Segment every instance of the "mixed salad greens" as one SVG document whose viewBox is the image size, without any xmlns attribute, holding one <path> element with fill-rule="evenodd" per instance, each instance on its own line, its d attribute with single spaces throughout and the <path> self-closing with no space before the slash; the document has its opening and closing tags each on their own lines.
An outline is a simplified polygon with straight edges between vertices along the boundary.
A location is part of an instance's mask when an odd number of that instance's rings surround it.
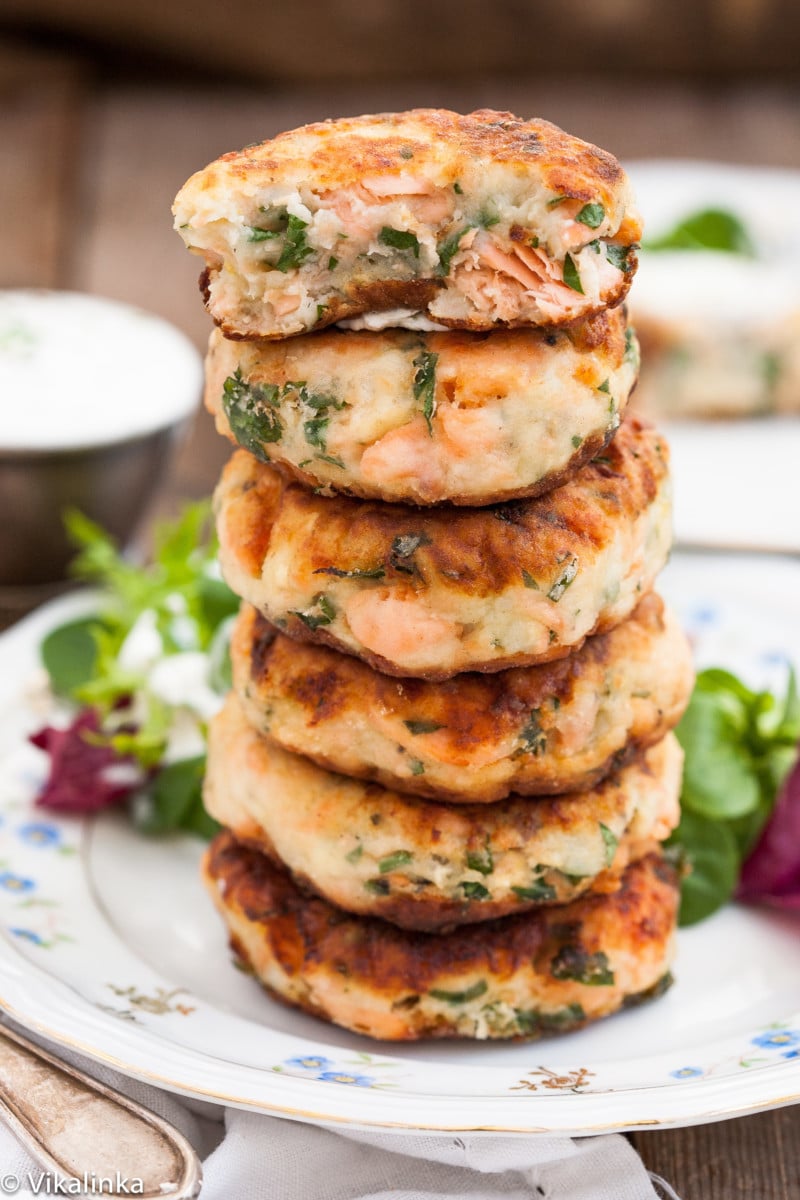
<svg viewBox="0 0 800 1200">
<path fill-rule="evenodd" d="M 51 631 L 40 648 L 54 693 L 68 703 L 71 724 L 43 729 L 31 739 L 50 756 L 50 776 L 36 803 L 63 812 L 86 812 L 125 803 L 138 829 L 156 835 L 182 830 L 210 838 L 218 827 L 202 807 L 205 726 L 230 685 L 229 633 L 239 602 L 219 576 L 208 502 L 188 505 L 176 520 L 157 529 L 151 563 L 140 567 L 126 560 L 104 530 L 74 511 L 68 518 L 68 529 L 79 550 L 72 569 L 77 578 L 95 585 L 96 608 L 88 615 Z M 800 703 L 795 676 L 790 672 L 787 694 L 780 701 L 768 692 L 755 692 L 726 670 L 701 671 L 692 700 L 676 732 L 686 754 L 681 823 L 668 842 L 668 852 L 685 865 L 681 907 L 682 925 L 703 920 L 736 894 L 744 900 L 800 909 Z"/>
</svg>

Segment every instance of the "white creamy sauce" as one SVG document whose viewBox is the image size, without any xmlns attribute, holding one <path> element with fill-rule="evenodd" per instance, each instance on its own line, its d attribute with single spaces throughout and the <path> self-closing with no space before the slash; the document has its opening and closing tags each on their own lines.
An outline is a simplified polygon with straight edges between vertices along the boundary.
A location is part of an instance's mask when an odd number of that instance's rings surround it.
<svg viewBox="0 0 800 1200">
<path fill-rule="evenodd" d="M 358 317 L 347 319 L 337 322 L 337 327 L 357 331 L 381 331 L 388 328 L 401 328 L 418 331 L 445 331 L 448 327 L 433 321 L 420 311 L 404 308 L 366 313 Z"/>
<path fill-rule="evenodd" d="M 198 406 L 202 385 L 202 362 L 188 338 L 163 320 L 118 302 L 76 293 L 24 290 L 0 292 L 0 450 L 38 450 L 82 447 L 123 440 L 173 425 L 190 415 Z"/>
<path fill-rule="evenodd" d="M 800 309 L 800 246 L 794 228 L 794 215 L 800 206 L 800 172 L 765 168 L 750 168 L 705 162 L 656 160 L 626 165 L 645 224 L 644 240 L 658 238 L 687 217 L 705 209 L 722 209 L 740 218 L 756 249 L 756 257 L 709 251 L 641 251 L 639 268 L 631 290 L 630 305 L 634 320 L 637 311 L 654 318 L 700 320 L 732 326 L 763 325 Z"/>
</svg>

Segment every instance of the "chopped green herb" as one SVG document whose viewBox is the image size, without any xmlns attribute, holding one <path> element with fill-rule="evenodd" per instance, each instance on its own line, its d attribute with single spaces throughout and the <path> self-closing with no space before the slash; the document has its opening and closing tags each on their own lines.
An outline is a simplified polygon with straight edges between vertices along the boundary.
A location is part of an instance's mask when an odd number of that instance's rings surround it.
<svg viewBox="0 0 800 1200">
<path fill-rule="evenodd" d="M 551 199 L 547 203 L 547 209 L 551 210 L 559 206 L 571 197 L 565 194 L 561 194 Z"/>
<path fill-rule="evenodd" d="M 604 823 L 600 822 L 599 827 L 603 839 L 605 854 L 605 863 L 606 867 L 610 867 L 614 859 L 619 841 L 618 837 Z"/>
<path fill-rule="evenodd" d="M 339 261 L 337 257 L 330 255 L 328 262 L 328 270 L 333 271 L 337 266 Z"/>
<path fill-rule="evenodd" d="M 490 891 L 481 883 L 477 881 L 463 881 L 458 885 L 463 891 L 466 899 L 475 900 L 484 900 L 491 897 Z"/>
<path fill-rule="evenodd" d="M 400 157 L 407 161 L 413 159 L 414 155 L 414 150 L 410 147 L 402 147 L 400 151 Z"/>
<path fill-rule="evenodd" d="M 224 381 L 222 404 L 233 435 L 239 445 L 263 462 L 270 461 L 263 445 L 279 441 L 283 432 L 283 426 L 277 410 L 279 402 L 279 388 L 273 384 L 250 384 L 243 379 L 241 368 L 237 368 L 235 374 Z"/>
<path fill-rule="evenodd" d="M 558 641 L 558 633 L 553 629 L 549 629 L 549 644 L 552 645 Z"/>
<path fill-rule="evenodd" d="M 597 388 L 598 391 L 610 394 L 610 383 L 609 379 L 605 379 Z M 626 339 L 626 344 L 625 349 L 627 353 L 628 344 Z"/>
<path fill-rule="evenodd" d="M 640 361 L 639 349 L 636 337 L 635 330 L 630 326 L 626 328 L 625 337 L 625 347 L 623 360 L 638 368 Z"/>
<path fill-rule="evenodd" d="M 413 759 L 409 761 L 409 768 L 412 775 L 416 777 L 425 773 L 425 769 L 424 764 L 419 760 Z"/>
<path fill-rule="evenodd" d="M 572 435 L 571 441 L 573 448 L 577 449 L 582 444 L 583 440 L 582 436 L 576 435 Z"/>
<path fill-rule="evenodd" d="M 305 421 L 303 425 L 304 435 L 306 440 L 309 444 L 318 448 L 324 452 L 326 449 L 327 428 L 331 419 L 327 416 L 320 416 Z"/>
<path fill-rule="evenodd" d="M 383 567 L 344 570 L 333 566 L 316 568 L 313 573 L 329 575 L 338 578 L 369 579 L 380 579 L 384 577 L 385 573 Z"/>
<path fill-rule="evenodd" d="M 442 276 L 447 276 L 450 269 L 451 262 L 458 250 L 461 241 L 465 235 L 474 226 L 466 225 L 460 230 L 456 232 L 442 242 L 437 247 L 437 251 L 439 258 L 439 264 L 437 270 L 437 275 Z"/>
<path fill-rule="evenodd" d="M 565 284 L 573 290 L 581 294 L 585 294 L 581 281 L 578 269 L 571 255 L 568 252 L 565 256 L 563 271 L 563 280 Z"/>
<path fill-rule="evenodd" d="M 322 593 L 318 593 L 313 599 L 311 608 L 305 612 L 290 610 L 297 617 L 311 630 L 331 624 L 336 615 L 336 610 L 329 598 Z"/>
<path fill-rule="evenodd" d="M 413 575 L 417 573 L 417 569 L 414 563 L 407 563 L 419 548 L 430 544 L 430 539 L 425 532 L 399 535 L 393 539 L 390 554 L 390 564 L 396 571 L 406 574 Z"/>
<path fill-rule="evenodd" d="M 422 412 L 427 424 L 429 432 L 432 436 L 432 419 L 436 410 L 435 387 L 435 373 L 439 355 L 428 351 L 422 351 L 418 357 L 413 360 L 413 365 L 416 369 L 413 379 L 413 392 L 415 401 L 422 404 Z"/>
<path fill-rule="evenodd" d="M 313 254 L 312 248 L 307 245 L 305 230 L 308 223 L 289 213 L 287 223 L 284 245 L 280 257 L 275 265 L 277 270 L 285 273 L 290 270 L 299 268 L 308 257 Z"/>
<path fill-rule="evenodd" d="M 403 251 L 411 250 L 415 258 L 419 258 L 419 242 L 417 237 L 412 231 L 398 230 L 384 225 L 378 236 L 378 241 L 383 245 Z"/>
<path fill-rule="evenodd" d="M 500 222 L 500 216 L 486 209 L 481 210 L 476 219 L 478 226 L 484 229 L 488 229 L 496 225 Z"/>
<path fill-rule="evenodd" d="M 543 732 L 540 722 L 540 708 L 535 708 L 531 712 L 526 723 L 520 731 L 520 738 L 523 752 L 532 754 L 537 757 L 545 752 L 547 745 L 547 735 Z"/>
<path fill-rule="evenodd" d="M 606 255 L 608 262 L 622 272 L 627 273 L 630 269 L 629 257 L 632 247 L 630 246 L 619 246 L 611 244 L 606 244 Z"/>
<path fill-rule="evenodd" d="M 430 720 L 421 719 L 419 720 L 405 720 L 403 723 L 412 735 L 416 736 L 431 733 L 444 728 L 443 724 Z"/>
<path fill-rule="evenodd" d="M 274 239 L 281 236 L 280 231 L 258 228 L 254 227 L 250 227 L 248 241 L 256 243 Z"/>
<path fill-rule="evenodd" d="M 488 835 L 483 849 L 473 850 L 468 851 L 466 857 L 466 864 L 469 869 L 476 871 L 485 876 L 493 873 L 494 867 L 493 855 Z"/>
<path fill-rule="evenodd" d="M 431 989 L 429 995 L 436 999 L 452 1004 L 464 1004 L 476 999 L 485 994 L 488 990 L 488 986 L 485 980 L 481 980 L 470 987 L 462 991 L 456 992 L 447 991 L 439 989 Z"/>
<path fill-rule="evenodd" d="M 365 881 L 363 885 L 365 890 L 372 894 L 379 896 L 386 896 L 390 894 L 390 880 L 379 878 L 373 878 Z"/>
<path fill-rule="evenodd" d="M 520 901 L 527 902 L 540 902 L 551 901 L 556 898 L 556 891 L 554 887 L 540 878 L 535 878 L 530 886 L 526 887 L 513 886 L 511 890 Z"/>
<path fill-rule="evenodd" d="M 401 866 L 405 866 L 409 864 L 413 861 L 413 856 L 408 850 L 398 850 L 379 861 L 379 870 L 381 874 L 391 873 Z"/>
<path fill-rule="evenodd" d="M 565 592 L 574 580 L 578 573 L 579 561 L 577 557 L 573 557 L 568 564 L 564 567 L 548 593 L 548 598 L 552 601 L 556 602 L 560 601 Z"/>
<path fill-rule="evenodd" d="M 535 235 L 530 238 L 528 243 L 531 248 L 538 249 L 540 244 L 539 236 Z"/>
<path fill-rule="evenodd" d="M 354 865 L 360 860 L 363 854 L 363 846 L 360 842 L 356 847 L 349 852 L 345 857 L 347 862 Z"/>
<path fill-rule="evenodd" d="M 750 257 L 755 257 L 754 244 L 745 226 L 736 215 L 723 209 L 709 208 L 694 213 L 679 221 L 671 230 L 643 244 L 648 251 L 683 250 L 712 250 Z"/>
<path fill-rule="evenodd" d="M 456 194 L 461 195 L 463 194 L 463 189 L 459 181 L 457 180 L 453 183 L 453 188 Z"/>
<path fill-rule="evenodd" d="M 601 951 L 589 954 L 581 946 L 564 946 L 550 962 L 550 972 L 554 979 L 571 980 L 590 986 L 612 986 L 615 981 L 614 973 L 611 969 L 606 954 Z"/>
<path fill-rule="evenodd" d="M 525 588 L 535 590 L 541 590 L 536 580 L 526 569 L 522 569 L 522 577 Z"/>
<path fill-rule="evenodd" d="M 538 1033 L 559 1032 L 572 1027 L 586 1020 L 584 1009 L 580 1004 L 571 1004 L 552 1012 L 543 1012 L 539 1010 L 515 1010 L 515 1014 L 520 1033 L 524 1036 L 528 1036 Z"/>
<path fill-rule="evenodd" d="M 594 230 L 598 228 L 602 223 L 605 217 L 605 210 L 603 205 L 598 202 L 585 204 L 575 217 L 576 221 L 581 223 Z"/>
<path fill-rule="evenodd" d="M 316 460 L 325 462 L 338 468 L 343 470 L 347 469 L 345 463 L 337 457 L 326 454 L 315 455 Z"/>
</svg>

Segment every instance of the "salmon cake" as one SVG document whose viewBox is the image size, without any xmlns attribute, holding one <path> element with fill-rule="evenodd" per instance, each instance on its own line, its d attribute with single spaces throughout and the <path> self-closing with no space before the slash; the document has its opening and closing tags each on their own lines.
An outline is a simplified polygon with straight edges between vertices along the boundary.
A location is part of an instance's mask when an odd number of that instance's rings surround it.
<svg viewBox="0 0 800 1200">
<path fill-rule="evenodd" d="M 362 497 L 426 505 L 446 502 L 474 506 L 540 494 L 551 489 L 602 450 L 615 432 L 636 380 L 639 353 L 622 307 L 557 332 L 537 330 L 498 331 L 494 334 L 326 331 L 311 337 L 279 342 L 235 342 L 213 332 L 206 362 L 206 406 L 214 416 L 218 431 L 262 460 L 280 463 L 307 485 L 330 485 L 335 491 Z"/>
<path fill-rule="evenodd" d="M 577 1028 L 662 992 L 669 985 L 679 893 L 676 871 L 655 853 L 630 865 L 623 875 L 565 907 L 538 910 L 438 935 L 402 930 L 377 919 L 356 917 L 339 911 L 322 899 L 309 898 L 266 858 L 223 831 L 210 846 L 203 863 L 204 880 L 225 923 L 236 959 L 274 996 L 334 1024 L 374 1038 L 401 1042 L 426 1038 L 529 1039 Z"/>
<path fill-rule="evenodd" d="M 513 797 L 492 805 L 451 805 L 411 797 L 329 771 L 273 745 L 252 729 L 234 695 L 211 723 L 204 795 L 207 812 L 236 835 L 287 868 L 300 886 L 353 913 L 378 916 L 406 928 L 428 930 L 489 920 L 538 905 L 567 903 L 586 891 L 605 871 L 617 872 L 670 834 L 678 820 L 682 753 L 673 735 L 638 755 L 590 791 L 540 799 Z"/>
<path fill-rule="evenodd" d="M 241 450 L 225 468 L 215 495 L 222 572 L 231 588 L 282 630 L 296 639 L 324 643 L 368 661 L 384 673 L 441 680 L 467 670 L 492 671 L 564 657 L 592 633 L 608 631 L 629 616 L 666 562 L 671 539 L 671 504 L 667 447 L 658 433 L 640 419 L 628 417 L 609 446 L 566 484 L 538 498 L 485 508 L 419 508 L 313 493 Z"/>
<path fill-rule="evenodd" d="M 222 157 L 189 178 L 174 203 L 175 227 L 189 249 L 206 260 L 201 282 L 209 312 L 229 338 L 283 338 L 321 328 L 346 318 L 361 318 L 368 328 L 436 326 L 484 331 L 504 326 L 561 325 L 619 303 L 628 294 L 642 228 L 626 175 L 615 157 L 545 122 L 487 109 L 464 115 L 434 108 L 358 117 L 311 124 Z"/>
<path fill-rule="evenodd" d="M 694 676 L 690 646 L 677 621 L 658 596 L 650 592 L 628 619 L 609 633 L 590 637 L 576 653 L 552 663 L 491 674 L 467 673 L 439 683 L 386 676 L 357 659 L 328 648 L 294 641 L 279 633 L 253 608 L 245 605 L 233 629 L 231 648 L 234 686 L 251 726 L 285 749 L 302 754 L 331 769 L 417 795 L 474 803 L 496 802 L 513 791 L 527 796 L 589 789 L 633 751 L 654 744 L 679 722 L 691 694 Z"/>
</svg>

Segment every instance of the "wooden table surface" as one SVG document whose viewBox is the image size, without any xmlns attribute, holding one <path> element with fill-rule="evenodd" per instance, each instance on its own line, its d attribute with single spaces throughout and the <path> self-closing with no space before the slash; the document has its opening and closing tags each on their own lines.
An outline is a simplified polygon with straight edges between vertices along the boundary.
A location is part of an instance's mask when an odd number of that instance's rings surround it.
<svg viewBox="0 0 800 1200">
<path fill-rule="evenodd" d="M 557 83 L 478 79 L 471 85 L 396 82 L 385 86 L 270 91 L 97 85 L 80 63 L 0 44 L 0 286 L 42 286 L 85 290 L 136 303 L 173 321 L 202 346 L 210 327 L 197 290 L 198 267 L 171 230 L 170 203 L 187 175 L 221 153 L 301 123 L 328 116 L 432 104 L 467 110 L 485 105 L 544 116 L 626 158 L 668 156 L 800 167 L 800 92 L 760 87 L 703 91 L 680 85 L 613 84 L 584 79 Z M 632 1140 L 649 1168 L 667 1179 L 684 1200 L 797 1200 L 800 1195 L 800 1106 L 695 1128 L 632 1134 Z M 209 492 L 228 451 L 203 416 L 183 450 L 155 506 L 160 511 Z"/>
</svg>

